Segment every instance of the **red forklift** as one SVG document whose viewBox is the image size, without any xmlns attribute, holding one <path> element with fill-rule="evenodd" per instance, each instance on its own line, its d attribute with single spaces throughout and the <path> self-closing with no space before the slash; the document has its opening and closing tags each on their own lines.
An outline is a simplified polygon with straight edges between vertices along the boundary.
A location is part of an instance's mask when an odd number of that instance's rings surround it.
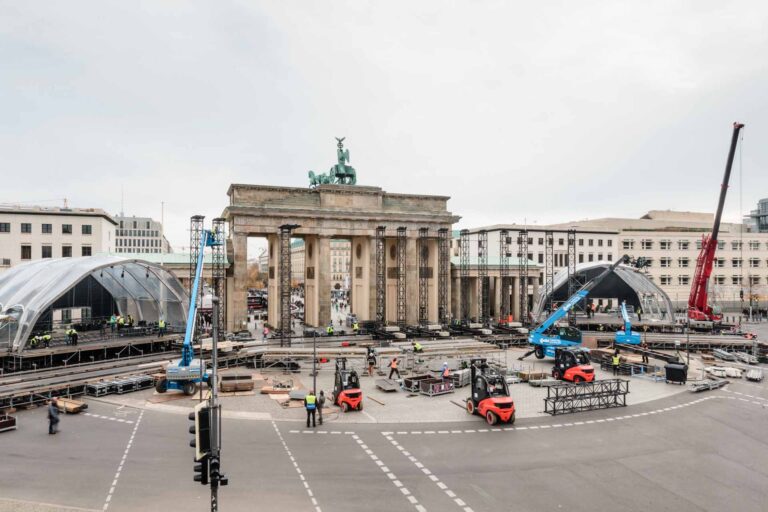
<svg viewBox="0 0 768 512">
<path fill-rule="evenodd" d="M 331 399 L 332 403 L 340 407 L 342 411 L 346 413 L 350 410 L 354 410 L 363 411 L 363 406 L 362 400 L 363 394 L 360 388 L 360 383 L 358 374 L 354 369 L 348 370 L 346 367 L 346 358 L 336 358 L 335 365 L 335 379 L 334 390 Z"/>
<path fill-rule="evenodd" d="M 555 349 L 555 357 L 554 366 L 552 370 L 552 375 L 555 379 L 569 381 L 574 383 L 589 382 L 593 382 L 595 377 L 594 369 L 589 360 L 588 354 L 588 350 L 578 347 L 559 347 Z"/>
<path fill-rule="evenodd" d="M 515 411 L 514 402 L 510 395 L 509 387 L 503 376 L 493 368 L 488 365 L 485 358 L 470 360 L 471 394 L 466 403 L 466 409 L 469 414 L 477 414 L 484 417 L 489 425 L 494 425 L 499 422 L 512 425 L 515 420 Z"/>
</svg>

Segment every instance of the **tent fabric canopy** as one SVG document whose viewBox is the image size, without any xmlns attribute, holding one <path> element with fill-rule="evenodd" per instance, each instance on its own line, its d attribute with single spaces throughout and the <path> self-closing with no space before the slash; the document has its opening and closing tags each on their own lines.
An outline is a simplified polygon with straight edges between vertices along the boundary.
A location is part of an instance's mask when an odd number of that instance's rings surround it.
<svg viewBox="0 0 768 512">
<path fill-rule="evenodd" d="M 167 322 L 177 325 L 185 325 L 188 298 L 185 290 L 176 277 L 161 266 L 138 259 L 130 259 L 117 256 L 93 256 L 74 258 L 42 259 L 16 266 L 0 275 L 0 340 L 8 340 L 11 349 L 16 352 L 22 351 L 40 315 L 59 298 L 81 281 L 90 276 L 105 288 L 114 299 L 119 315 L 131 315 L 139 321 L 156 322 L 162 314 Z"/>
<path fill-rule="evenodd" d="M 597 299 L 616 299 L 620 302 L 625 301 L 628 306 L 641 307 L 645 318 L 666 321 L 674 321 L 674 310 L 668 295 L 645 274 L 634 267 L 622 264 L 590 291 L 588 300 Z M 588 282 L 599 275 L 612 264 L 612 262 L 601 261 L 584 263 L 576 265 L 576 274 L 581 282 Z M 557 305 L 568 299 L 568 269 L 562 269 L 553 278 L 552 299 Z M 550 299 L 543 291 L 536 304 L 533 313 L 534 318 L 537 322 L 543 320 L 542 313 L 547 309 Z"/>
</svg>

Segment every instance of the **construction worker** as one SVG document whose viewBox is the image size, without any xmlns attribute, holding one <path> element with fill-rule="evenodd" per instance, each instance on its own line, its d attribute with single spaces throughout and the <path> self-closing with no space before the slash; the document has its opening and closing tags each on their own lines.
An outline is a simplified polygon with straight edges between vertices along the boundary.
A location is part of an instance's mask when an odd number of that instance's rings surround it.
<svg viewBox="0 0 768 512">
<path fill-rule="evenodd" d="M 334 334 L 333 321 L 331 321 L 327 327 L 326 332 L 328 336 L 333 336 Z"/>
<path fill-rule="evenodd" d="M 323 409 L 326 401 L 326 397 L 324 391 L 320 389 L 319 395 L 317 399 L 317 407 L 319 419 L 319 424 L 323 426 Z"/>
<path fill-rule="evenodd" d="M 398 368 L 398 361 L 397 357 L 394 357 L 390 363 L 389 368 L 390 366 L 390 371 L 388 379 L 392 379 L 393 374 L 395 373 L 397 374 L 397 378 L 400 379 L 401 377 Z"/>
<path fill-rule="evenodd" d="M 377 361 L 376 357 L 375 352 L 372 347 L 369 347 L 367 356 L 368 372 L 369 376 L 373 376 L 374 368 L 376 365 Z"/>
<path fill-rule="evenodd" d="M 125 318 L 120 315 L 117 318 L 118 331 L 119 330 L 120 330 L 124 327 L 125 323 Z"/>
<path fill-rule="evenodd" d="M 116 329 L 117 322 L 117 318 L 115 314 L 112 314 L 109 320 L 110 328 L 113 335 Z"/>
<path fill-rule="evenodd" d="M 37 348 L 38 344 L 40 341 L 40 336 L 36 335 L 31 338 L 30 339 L 30 345 L 32 349 Z"/>
<path fill-rule="evenodd" d="M 52 337 L 50 333 L 44 333 L 41 337 L 43 344 L 44 347 L 48 348 L 52 339 Z"/>
<path fill-rule="evenodd" d="M 58 432 L 59 412 L 57 398 L 53 397 L 50 402 L 48 408 L 49 431 L 49 435 L 53 435 Z"/>
<path fill-rule="evenodd" d="M 356 321 L 354 321 L 352 328 L 353 328 L 353 332 L 355 335 L 359 333 L 359 323 Z"/>
<path fill-rule="evenodd" d="M 77 345 L 78 335 L 77 331 L 72 327 L 66 331 L 67 339 L 67 344 L 76 345 Z"/>
<path fill-rule="evenodd" d="M 423 353 L 423 347 L 419 342 L 415 341 L 413 343 L 412 341 L 413 351 L 415 353 Z"/>
<path fill-rule="evenodd" d="M 642 354 L 642 361 L 645 365 L 649 363 L 648 353 L 646 352 L 648 349 L 648 345 L 647 343 L 644 339 L 641 344 L 641 348 L 645 351 Z"/>
<path fill-rule="evenodd" d="M 444 362 L 442 368 L 441 376 L 444 381 L 449 380 L 451 379 L 451 375 L 449 367 L 447 362 Z"/>
<path fill-rule="evenodd" d="M 619 352 L 617 349 L 612 357 L 612 362 L 613 376 L 617 376 L 619 372 L 620 360 Z"/>
<path fill-rule="evenodd" d="M 166 328 L 166 324 L 165 319 L 161 317 L 158 322 L 158 337 L 163 337 L 165 333 Z"/>
<path fill-rule="evenodd" d="M 316 427 L 316 416 L 317 398 L 314 394 L 314 390 L 310 390 L 305 397 L 304 402 L 305 408 L 307 412 L 307 428 L 311 427 L 310 426 L 310 417 L 311 419 L 312 427 Z"/>
</svg>

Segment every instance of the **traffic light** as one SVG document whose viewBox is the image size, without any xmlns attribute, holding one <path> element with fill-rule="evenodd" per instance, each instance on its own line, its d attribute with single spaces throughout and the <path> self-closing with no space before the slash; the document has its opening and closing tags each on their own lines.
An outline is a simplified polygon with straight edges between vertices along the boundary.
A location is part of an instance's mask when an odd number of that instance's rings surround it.
<svg viewBox="0 0 768 512">
<path fill-rule="evenodd" d="M 195 474 L 194 480 L 200 482 L 204 485 L 208 485 L 209 469 L 209 458 L 211 450 L 211 427 L 210 423 L 211 413 L 211 409 L 207 402 L 201 402 L 195 407 L 194 412 L 189 414 L 189 419 L 195 423 L 189 427 L 189 433 L 193 434 L 194 438 L 190 442 L 190 446 L 195 448 L 195 454 L 194 461 L 198 463 L 194 467 Z"/>
</svg>

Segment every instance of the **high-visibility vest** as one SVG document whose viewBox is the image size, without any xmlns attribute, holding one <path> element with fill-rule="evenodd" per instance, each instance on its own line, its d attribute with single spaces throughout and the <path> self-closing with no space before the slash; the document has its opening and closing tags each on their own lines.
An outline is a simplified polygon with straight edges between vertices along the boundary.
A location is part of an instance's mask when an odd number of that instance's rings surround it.
<svg viewBox="0 0 768 512">
<path fill-rule="evenodd" d="M 165 328 L 165 321 L 161 319 L 158 323 L 159 328 Z"/>
<path fill-rule="evenodd" d="M 398 365 L 397 359 L 393 359 L 390 365 L 390 368 L 396 369 Z"/>
<path fill-rule="evenodd" d="M 124 325 L 125 321 L 126 320 L 122 317 L 121 316 L 118 320 L 118 322 L 120 325 Z"/>
<path fill-rule="evenodd" d="M 311 394 L 307 394 L 305 400 L 306 408 L 309 410 L 314 410 L 316 407 L 316 396 Z"/>
<path fill-rule="evenodd" d="M 332 334 L 334 331 L 333 327 L 329 326 L 327 328 L 327 332 L 328 334 Z"/>
<path fill-rule="evenodd" d="M 620 357 L 618 356 L 613 356 L 612 359 L 612 363 L 614 366 L 618 366 L 620 363 Z"/>
<path fill-rule="evenodd" d="M 449 368 L 446 367 L 443 372 L 442 375 L 443 378 L 446 379 L 450 377 L 450 372 Z"/>
<path fill-rule="evenodd" d="M 421 344 L 417 342 L 417 343 L 414 344 L 414 350 L 417 351 L 421 351 L 423 347 L 422 346 Z"/>
</svg>

